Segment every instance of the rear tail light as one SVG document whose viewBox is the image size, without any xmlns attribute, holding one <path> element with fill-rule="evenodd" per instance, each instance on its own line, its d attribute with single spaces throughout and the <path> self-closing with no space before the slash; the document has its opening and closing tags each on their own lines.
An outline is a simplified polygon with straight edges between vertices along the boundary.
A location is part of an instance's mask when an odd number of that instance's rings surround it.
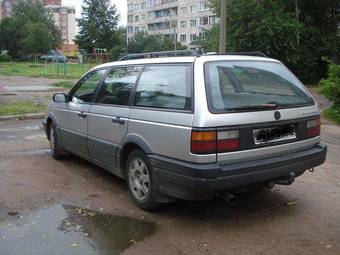
<svg viewBox="0 0 340 255">
<path fill-rule="evenodd" d="M 219 131 L 218 134 L 217 150 L 219 153 L 224 152 L 232 151 L 238 149 L 240 146 L 239 134 L 239 130 L 233 130 L 231 131 Z"/>
<path fill-rule="evenodd" d="M 309 138 L 316 137 L 320 135 L 321 128 L 320 125 L 320 117 L 316 118 L 318 119 L 312 119 L 314 120 L 307 121 L 307 129 L 306 136 Z"/>
<path fill-rule="evenodd" d="M 191 142 L 191 152 L 194 154 L 210 154 L 228 152 L 233 151 L 239 149 L 240 145 L 239 134 L 239 130 L 233 130 L 229 131 L 192 131 Z"/>
<path fill-rule="evenodd" d="M 191 142 L 191 152 L 195 154 L 209 154 L 216 153 L 216 131 L 192 131 Z"/>
</svg>

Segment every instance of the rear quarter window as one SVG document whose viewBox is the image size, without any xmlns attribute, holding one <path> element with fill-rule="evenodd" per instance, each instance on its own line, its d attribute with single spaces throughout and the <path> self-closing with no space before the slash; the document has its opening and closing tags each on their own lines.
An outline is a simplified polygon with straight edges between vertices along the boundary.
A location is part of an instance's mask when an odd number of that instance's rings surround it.
<svg viewBox="0 0 340 255">
<path fill-rule="evenodd" d="M 143 70 L 136 89 L 135 100 L 134 106 L 153 108 L 170 109 L 190 111 L 192 108 L 192 65 L 188 64 L 183 65 L 160 65 L 146 66 Z"/>
</svg>

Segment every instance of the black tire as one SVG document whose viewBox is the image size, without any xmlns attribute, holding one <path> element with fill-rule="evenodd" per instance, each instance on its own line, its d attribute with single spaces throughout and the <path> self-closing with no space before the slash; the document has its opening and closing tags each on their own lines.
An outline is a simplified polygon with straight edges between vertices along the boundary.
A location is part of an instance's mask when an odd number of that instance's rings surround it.
<svg viewBox="0 0 340 255">
<path fill-rule="evenodd" d="M 61 159 L 64 154 L 63 151 L 57 132 L 57 130 L 55 125 L 52 121 L 49 127 L 49 138 L 51 153 L 54 159 L 58 160 Z"/>
<path fill-rule="evenodd" d="M 125 170 L 127 183 L 130 194 L 130 196 L 133 201 L 135 205 L 141 209 L 150 211 L 158 208 L 160 204 L 155 201 L 156 193 L 157 192 L 154 188 L 153 181 L 152 168 L 144 152 L 140 150 L 135 150 L 130 153 L 127 161 Z M 141 186 L 143 186 L 145 191 L 147 186 L 147 192 L 141 192 L 141 194 L 137 191 L 136 182 Z M 145 170 L 143 175 L 141 177 L 142 181 L 138 180 L 137 172 L 141 172 L 140 168 L 141 169 Z M 147 182 L 144 183 L 145 171 L 148 175 L 148 185 L 143 185 Z M 135 167 L 137 163 L 138 167 Z"/>
</svg>

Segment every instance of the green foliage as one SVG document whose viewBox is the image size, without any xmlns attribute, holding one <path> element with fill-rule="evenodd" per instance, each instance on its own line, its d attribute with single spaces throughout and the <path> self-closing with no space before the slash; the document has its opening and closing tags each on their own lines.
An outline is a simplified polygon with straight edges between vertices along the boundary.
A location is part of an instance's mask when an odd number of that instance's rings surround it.
<svg viewBox="0 0 340 255">
<path fill-rule="evenodd" d="M 329 119 L 334 121 L 335 122 L 339 125 L 340 125 L 340 107 L 337 107 L 333 106 L 333 107 L 325 109 L 323 113 L 324 116 Z"/>
<path fill-rule="evenodd" d="M 49 64 L 46 66 L 43 64 L 32 65 L 28 62 L 11 62 L 7 63 L 0 63 L 0 75 L 18 76 L 39 77 L 58 78 L 56 74 L 56 64 Z M 94 66 L 87 64 L 83 66 L 81 64 L 77 64 L 67 63 L 67 79 L 78 79 L 88 70 Z M 60 76 L 63 76 L 63 64 L 59 64 Z"/>
<path fill-rule="evenodd" d="M 1 104 L 0 111 L 0 116 L 4 116 L 21 115 L 31 113 L 40 113 L 45 111 L 46 105 L 42 104 L 37 105 L 32 101 L 17 101 L 19 102 L 7 103 Z"/>
<path fill-rule="evenodd" d="M 169 51 L 174 50 L 174 44 L 172 40 L 171 40 L 167 37 L 159 35 L 149 35 L 148 33 L 144 32 L 140 32 L 135 34 L 133 38 L 129 41 L 128 48 L 128 52 L 131 53 L 139 53 L 157 51 Z M 176 48 L 177 46 L 177 50 L 182 50 L 187 48 L 183 46 L 179 43 L 177 43 Z"/>
<path fill-rule="evenodd" d="M 47 12 L 42 4 L 38 1 L 26 0 L 28 1 L 19 0 L 14 6 L 12 17 L 3 19 L 0 23 L 0 50 L 7 50 L 12 57 L 16 58 L 24 55 L 33 54 L 42 54 L 47 53 L 48 50 L 55 48 L 60 44 L 60 32 L 54 24 L 53 14 Z"/>
<path fill-rule="evenodd" d="M 119 44 L 120 39 L 120 35 L 117 27 L 120 16 L 115 6 L 111 4 L 110 0 L 84 0 L 82 8 L 82 16 L 79 20 L 78 18 L 77 21 L 79 29 L 79 33 L 76 37 L 75 41 L 80 49 L 84 49 L 88 52 L 92 52 L 93 48 L 105 48 L 109 50 L 113 48 L 117 44 Z"/>
<path fill-rule="evenodd" d="M 206 36 L 203 38 L 197 37 L 191 44 L 194 46 L 199 46 L 205 52 L 218 52 L 219 44 L 219 27 L 218 25 L 214 25 L 210 30 L 206 30 L 204 31 Z"/>
<path fill-rule="evenodd" d="M 75 82 L 69 80 L 66 80 L 58 82 L 52 85 L 58 87 L 65 89 L 69 89 L 72 88 L 75 84 Z"/>
<path fill-rule="evenodd" d="M 336 6 L 337 0 L 325 0 L 323 1 L 309 0 L 227 0 L 227 40 L 226 45 L 228 51 L 261 51 L 272 57 L 279 59 L 289 66 L 303 81 L 310 83 L 318 82 L 326 73 L 326 66 L 322 59 L 324 55 L 336 60 L 340 60 L 340 41 L 336 36 L 338 20 L 339 16 L 336 13 Z M 210 33 L 208 40 L 210 43 L 208 49 L 218 49 L 218 39 L 219 35 L 217 31 Z M 216 12 L 220 13 L 220 0 L 212 0 L 211 3 Z"/>
<path fill-rule="evenodd" d="M 0 62 L 11 62 L 13 60 L 11 56 L 7 54 L 0 54 Z"/>
<path fill-rule="evenodd" d="M 320 92 L 328 99 L 333 102 L 334 102 L 334 105 L 338 108 L 340 108 L 340 65 L 335 64 L 330 61 L 328 61 L 329 66 L 327 79 L 322 79 L 320 82 Z"/>
</svg>

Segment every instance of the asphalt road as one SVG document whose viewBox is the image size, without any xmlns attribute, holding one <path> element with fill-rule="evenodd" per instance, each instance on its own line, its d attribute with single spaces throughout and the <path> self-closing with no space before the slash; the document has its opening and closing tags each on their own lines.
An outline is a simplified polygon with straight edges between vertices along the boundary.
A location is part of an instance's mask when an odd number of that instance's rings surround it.
<svg viewBox="0 0 340 255">
<path fill-rule="evenodd" d="M 270 254 L 340 254 L 340 128 L 328 122 L 323 123 L 322 140 L 329 148 L 327 162 L 312 173 L 308 172 L 301 177 L 291 186 L 277 186 L 272 190 L 243 194 L 235 198 L 229 204 L 217 198 L 211 201 L 199 202 L 178 202 L 164 206 L 156 212 L 148 213 L 137 209 L 130 201 L 125 183 L 111 174 L 76 157 L 70 156 L 60 161 L 53 160 L 49 155 L 48 144 L 43 132 L 40 121 L 0 122 L 0 255 L 23 254 L 27 255 L 48 254 L 139 254 Z"/>
</svg>

